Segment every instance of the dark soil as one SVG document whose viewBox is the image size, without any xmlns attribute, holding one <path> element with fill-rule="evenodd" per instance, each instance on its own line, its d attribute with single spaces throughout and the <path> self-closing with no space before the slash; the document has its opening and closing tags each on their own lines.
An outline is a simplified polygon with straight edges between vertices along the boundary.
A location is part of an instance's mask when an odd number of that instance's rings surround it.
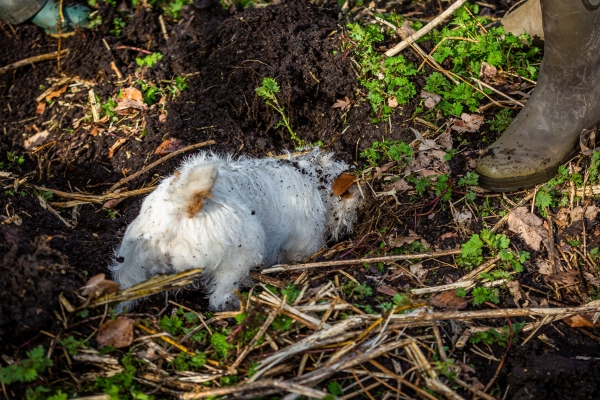
<svg viewBox="0 0 600 400">
<path fill-rule="evenodd" d="M 99 11 L 105 21 L 97 31 L 86 30 L 62 41 L 61 46 L 70 50 L 58 71 L 54 60 L 17 69 L 0 76 L 0 159 L 8 170 L 34 184 L 70 192 L 79 190 L 99 194 L 127 174 L 134 173 L 158 158 L 153 152 L 165 139 L 176 138 L 189 145 L 211 139 L 216 141 L 213 151 L 260 156 L 294 149 L 294 144 L 285 129 L 275 127 L 280 117 L 253 92 L 265 76 L 275 78 L 281 87 L 279 99 L 291 119 L 292 127 L 305 142 L 321 142 L 350 162 L 358 163 L 358 153 L 377 139 L 412 139 L 410 116 L 416 105 L 414 101 L 395 113 L 390 122 L 371 124 L 372 111 L 357 86 L 352 60 L 339 50 L 344 23 L 338 21 L 338 8 L 334 5 L 317 6 L 298 0 L 283 1 L 279 5 L 231 13 L 214 1 L 202 0 L 190 5 L 179 22 L 167 20 L 169 39 L 162 37 L 157 11 L 133 10 L 123 3 L 118 10 L 103 6 Z M 22 218 L 22 225 L 3 224 L 0 248 L 4 278 L 0 284 L 0 347 L 24 342 L 39 330 L 58 323 L 55 317 L 58 293 L 72 291 L 83 284 L 84 276 L 108 272 L 107 265 L 127 225 L 137 214 L 142 198 L 130 198 L 115 206 L 121 215 L 112 220 L 97 204 L 66 209 L 60 214 L 76 226 L 71 230 L 39 204 L 35 191 L 27 186 L 13 186 L 14 179 L 3 179 L 0 209 Z M 600 355 L 596 340 L 558 323 L 562 336 L 550 327 L 540 331 L 555 341 L 556 349 L 532 339 L 526 346 L 513 345 L 498 384 L 509 389 L 507 398 L 534 399 L 549 395 L 553 398 L 594 398 L 600 373 L 597 360 Z M 75 124 L 88 108 L 88 89 L 71 89 L 42 114 L 36 114 L 37 97 L 60 73 L 96 83 L 93 89 L 103 102 L 141 77 L 158 82 L 187 74 L 190 86 L 164 107 L 155 104 L 142 114 L 146 133 L 139 141 L 130 136 L 113 158 L 108 158 L 108 149 L 124 133 L 109 131 L 95 137 Z M 56 51 L 57 41 L 26 23 L 11 30 L 6 24 L 0 32 L 0 67 L 34 55 Z M 431 242 L 446 248 L 456 245 L 452 240 L 437 243 L 450 217 L 445 210 L 431 220 L 407 216 L 407 223 L 398 222 L 393 228 L 402 233 L 412 229 Z M 128 189 L 136 189 L 172 172 L 182 159 L 176 157 L 128 184 Z M 52 131 L 50 144 L 35 152 L 24 152 L 23 141 L 38 129 Z M 154 67 L 140 72 L 134 59 L 142 54 L 134 48 L 163 53 L 163 59 Z M 419 12 L 423 17 L 438 14 L 437 2 L 399 4 L 399 12 Z M 487 382 L 493 376 L 496 366 L 477 356 L 467 356 Z M 129 21 L 119 38 L 109 32 L 116 15 Z M 482 13 L 502 12 L 514 1 L 490 1 L 497 9 L 482 8 Z M 331 106 L 338 100 L 347 98 L 354 104 L 347 112 Z M 24 153 L 25 161 L 19 165 L 7 157 L 7 152 Z M 118 83 L 110 63 L 114 62 L 126 79 Z M 465 171 L 464 155 L 452 167 L 457 171 Z M 418 61 L 416 54 L 407 51 L 406 57 Z M 58 129 L 47 121 L 61 121 Z M 476 147 L 465 153 L 476 157 Z M 494 355 L 501 357 L 504 349 L 498 348 Z M 575 356 L 593 357 L 584 361 Z"/>
</svg>

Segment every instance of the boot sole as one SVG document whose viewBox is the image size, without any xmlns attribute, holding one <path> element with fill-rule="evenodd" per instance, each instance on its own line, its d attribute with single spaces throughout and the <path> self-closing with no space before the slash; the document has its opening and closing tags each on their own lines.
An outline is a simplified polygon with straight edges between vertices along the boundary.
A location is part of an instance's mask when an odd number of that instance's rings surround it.
<svg viewBox="0 0 600 400">
<path fill-rule="evenodd" d="M 573 149 L 565 158 L 555 165 L 545 169 L 535 174 L 520 177 L 510 178 L 492 178 L 480 175 L 479 180 L 479 186 L 484 188 L 493 192 L 512 192 L 531 188 L 541 183 L 547 182 L 557 174 L 558 167 L 568 161 L 577 151 L 577 147 L 574 147 Z"/>
</svg>

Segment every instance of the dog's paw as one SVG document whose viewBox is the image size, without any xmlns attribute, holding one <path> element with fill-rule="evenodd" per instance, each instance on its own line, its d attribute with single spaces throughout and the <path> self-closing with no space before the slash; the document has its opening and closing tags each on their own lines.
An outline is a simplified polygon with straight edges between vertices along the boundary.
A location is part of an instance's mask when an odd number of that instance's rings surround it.
<svg viewBox="0 0 600 400">
<path fill-rule="evenodd" d="M 231 311 L 238 310 L 240 305 L 237 296 L 232 292 L 225 293 L 220 291 L 217 291 L 209 297 L 209 305 L 211 310 L 216 311 Z"/>
</svg>

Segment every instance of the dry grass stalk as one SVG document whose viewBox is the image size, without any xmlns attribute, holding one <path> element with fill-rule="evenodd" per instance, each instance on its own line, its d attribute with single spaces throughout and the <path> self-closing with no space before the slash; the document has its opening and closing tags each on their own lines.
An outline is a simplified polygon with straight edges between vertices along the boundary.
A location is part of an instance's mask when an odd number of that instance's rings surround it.
<svg viewBox="0 0 600 400">
<path fill-rule="evenodd" d="M 0 74 L 3 74 L 11 70 L 35 63 L 43 61 L 55 59 L 68 53 L 69 49 L 64 49 L 58 52 L 49 53 L 31 57 L 24 59 L 0 68 Z"/>
</svg>

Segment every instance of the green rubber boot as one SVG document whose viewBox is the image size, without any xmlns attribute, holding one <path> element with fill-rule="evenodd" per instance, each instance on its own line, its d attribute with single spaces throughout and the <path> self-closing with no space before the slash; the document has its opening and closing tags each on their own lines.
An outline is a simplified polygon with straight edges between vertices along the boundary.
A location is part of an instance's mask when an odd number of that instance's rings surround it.
<svg viewBox="0 0 600 400">
<path fill-rule="evenodd" d="M 490 146 L 477 163 L 476 171 L 480 176 L 480 185 L 493 191 L 512 191 L 531 187 L 548 180 L 556 174 L 558 166 L 565 162 L 573 152 L 582 129 L 590 129 L 600 122 L 600 8 L 600 0 L 570 0 L 541 0 L 545 48 L 537 85 L 525 106 L 500 138 Z"/>
<path fill-rule="evenodd" d="M 33 18 L 31 22 L 44 29 L 47 34 L 58 34 L 59 4 L 56 0 L 48 0 L 44 6 Z M 78 4 L 73 6 L 63 7 L 63 15 L 64 19 L 62 25 L 62 33 L 70 32 L 78 28 L 84 28 L 89 24 L 88 17 L 90 10 L 87 6 Z"/>
</svg>

